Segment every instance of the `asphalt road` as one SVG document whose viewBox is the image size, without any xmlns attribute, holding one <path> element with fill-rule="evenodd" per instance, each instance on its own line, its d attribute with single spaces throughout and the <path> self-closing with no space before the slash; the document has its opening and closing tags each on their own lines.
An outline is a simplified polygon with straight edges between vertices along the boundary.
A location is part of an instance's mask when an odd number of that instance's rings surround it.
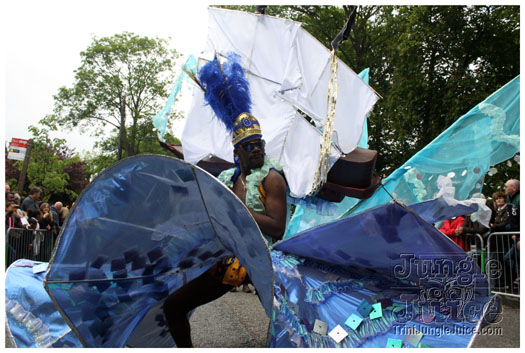
<svg viewBox="0 0 525 353">
<path fill-rule="evenodd" d="M 269 321 L 256 295 L 237 291 L 239 292 L 230 292 L 213 302 L 198 308 L 191 318 L 192 334 L 193 343 L 196 348 L 262 348 L 266 347 L 267 332 Z M 479 335 L 475 338 L 472 347 L 477 348 L 520 348 L 520 300 L 502 298 L 502 317 L 499 323 L 489 325 L 486 334 Z M 6 341 L 5 348 L 15 347 Z"/>
<path fill-rule="evenodd" d="M 192 340 L 196 348 L 266 348 L 266 340 L 269 321 L 256 295 L 239 292 L 230 292 L 213 302 L 205 305 L 197 309 L 190 320 L 192 327 Z M 501 319 L 499 323 L 488 325 L 483 334 L 477 335 L 472 345 L 473 348 L 520 348 L 520 304 L 518 299 L 503 299 Z"/>
</svg>

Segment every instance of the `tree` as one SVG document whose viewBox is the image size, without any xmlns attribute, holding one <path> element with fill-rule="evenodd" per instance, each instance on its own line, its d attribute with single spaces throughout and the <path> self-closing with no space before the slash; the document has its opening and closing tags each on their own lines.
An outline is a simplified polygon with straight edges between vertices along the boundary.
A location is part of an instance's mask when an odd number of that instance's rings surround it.
<svg viewBox="0 0 525 353">
<path fill-rule="evenodd" d="M 49 130 L 46 126 L 40 129 L 34 126 L 30 126 L 29 129 L 32 134 L 33 146 L 27 172 L 26 182 L 24 186 L 24 190 L 17 190 L 23 195 L 27 195 L 30 188 L 37 186 L 42 189 L 41 200 L 47 202 L 61 201 L 65 204 L 69 204 L 73 202 L 81 191 L 86 187 L 89 182 L 89 175 L 87 172 L 86 163 L 81 160 L 80 157 L 67 147 L 65 140 L 57 138 L 51 139 L 49 135 Z M 22 161 L 14 161 L 6 159 L 6 179 L 9 178 L 15 185 L 22 167 Z"/>
<path fill-rule="evenodd" d="M 386 138 L 389 146 L 381 145 L 388 151 L 390 160 L 383 167 L 386 175 L 425 146 L 460 117 L 499 88 L 519 74 L 519 22 L 514 15 L 520 11 L 518 7 L 421 6 L 411 7 L 394 7 L 395 15 L 385 13 L 378 21 L 380 31 L 393 37 L 395 45 L 387 48 L 385 57 L 393 68 L 385 73 L 391 78 L 382 92 L 384 99 L 378 103 L 380 110 L 374 110 L 371 119 L 370 136 L 380 136 L 377 130 L 392 129 L 391 139 Z M 508 51 L 503 55 L 494 53 L 490 48 L 495 44 L 492 38 L 496 38 Z M 371 146 L 375 147 L 378 141 L 373 139 Z"/>
<path fill-rule="evenodd" d="M 94 177 L 100 174 L 105 169 L 117 161 L 116 156 L 110 151 L 114 151 L 118 143 L 118 134 L 113 133 L 108 137 L 100 140 L 95 143 L 95 148 L 96 152 L 89 152 L 84 156 L 90 175 Z M 140 154 L 161 154 L 170 156 L 174 155 L 160 146 L 156 134 L 152 133 L 153 129 L 152 119 L 142 122 L 137 130 L 137 145 Z M 164 137 L 167 143 L 175 145 L 180 145 L 181 143 L 179 139 L 166 132 Z M 128 128 L 128 134 L 130 129 Z"/>
<path fill-rule="evenodd" d="M 80 54 L 82 59 L 81 65 L 75 72 L 75 82 L 72 88 L 62 87 L 54 97 L 55 101 L 54 115 L 48 117 L 48 123 L 54 123 L 69 129 L 78 127 L 83 131 L 88 131 L 97 136 L 104 136 L 109 127 L 117 130 L 118 142 L 112 151 L 116 153 L 116 159 L 120 161 L 125 155 L 131 156 L 140 152 L 140 130 L 143 122 L 156 114 L 168 95 L 168 87 L 173 81 L 172 69 L 177 55 L 176 51 L 167 49 L 165 39 L 142 37 L 125 32 L 112 37 L 94 38 L 92 44 Z"/>
</svg>

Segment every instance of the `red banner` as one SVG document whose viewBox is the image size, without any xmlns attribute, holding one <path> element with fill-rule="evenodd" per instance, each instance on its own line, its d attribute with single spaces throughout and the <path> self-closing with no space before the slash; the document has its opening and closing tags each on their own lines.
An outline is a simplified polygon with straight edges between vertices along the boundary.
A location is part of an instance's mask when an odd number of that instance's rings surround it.
<svg viewBox="0 0 525 353">
<path fill-rule="evenodd" d="M 28 140 L 15 138 L 12 138 L 10 145 L 10 147 L 17 147 L 26 148 L 28 143 Z"/>
</svg>

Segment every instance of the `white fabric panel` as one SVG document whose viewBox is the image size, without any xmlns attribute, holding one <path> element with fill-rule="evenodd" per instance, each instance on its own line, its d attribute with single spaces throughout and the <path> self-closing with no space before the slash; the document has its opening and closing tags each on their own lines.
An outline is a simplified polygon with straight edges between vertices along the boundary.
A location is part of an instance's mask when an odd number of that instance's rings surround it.
<svg viewBox="0 0 525 353">
<path fill-rule="evenodd" d="M 224 55 L 232 51 L 242 56 L 243 67 L 254 74 L 276 82 L 281 83 L 290 51 L 290 47 L 294 41 L 297 31 L 301 28 L 301 24 L 297 22 L 266 16 L 236 11 L 209 8 L 209 21 L 207 51 L 215 51 Z"/>
<path fill-rule="evenodd" d="M 299 198 L 303 197 L 310 192 L 319 161 L 320 147 L 322 136 L 315 128 L 297 113 L 297 115 L 292 124 L 291 129 L 294 133 L 288 135 L 284 150 L 282 162 L 283 167 L 290 190 L 290 196 Z M 332 147 L 330 159 L 331 163 L 330 168 L 341 155 Z M 300 169 L 301 173 L 297 173 Z"/>
<path fill-rule="evenodd" d="M 226 56 L 231 50 L 241 55 L 243 66 L 247 72 L 253 104 L 252 114 L 259 120 L 264 138 L 267 143 L 266 154 L 281 162 L 293 197 L 304 197 L 310 190 L 319 159 L 321 136 L 313 127 L 300 116 L 294 119 L 297 107 L 306 112 L 321 125 L 326 116 L 329 74 L 329 51 L 302 28 L 300 23 L 271 17 L 228 10 L 209 8 L 207 52 L 216 52 Z M 233 161 L 233 148 L 231 144 L 231 136 L 213 115 L 212 109 L 204 105 L 203 92 L 196 88 L 181 139 L 186 162 L 196 163 L 211 153 L 228 161 Z M 337 144 L 347 153 L 352 151 L 359 142 L 366 114 L 377 98 L 373 90 L 345 65 L 340 61 L 338 76 L 339 86 L 335 125 Z M 331 164 L 335 163 L 340 154 L 332 148 Z"/>
<path fill-rule="evenodd" d="M 185 161 L 195 164 L 208 155 L 213 154 L 227 161 L 233 162 L 233 147 L 231 141 L 231 135 L 228 134 L 223 124 L 218 121 L 213 115 L 212 109 L 205 104 L 203 91 L 196 86 L 193 91 L 193 98 L 184 127 L 181 138 L 182 145 Z"/>
<path fill-rule="evenodd" d="M 301 89 L 288 91 L 283 93 L 287 98 L 295 101 L 298 106 L 318 122 L 324 121 L 327 113 L 327 98 L 330 75 L 330 51 L 303 29 L 297 33 L 296 42 L 292 48 L 294 64 L 290 64 L 286 73 L 291 78 L 285 77 L 286 88 L 297 82 L 300 75 Z M 337 75 L 338 91 L 334 129 L 337 133 L 338 138 L 337 145 L 346 153 L 353 151 L 359 142 L 361 135 L 366 115 L 378 99 L 374 91 L 354 72 L 338 58 L 338 70 Z"/>
<path fill-rule="evenodd" d="M 280 159 L 282 154 L 282 149 L 289 130 L 291 121 L 295 115 L 295 108 L 274 93 L 280 86 L 263 79 L 249 75 L 250 87 L 253 102 L 252 113 L 260 122 L 263 138 L 266 142 L 266 154 L 282 163 Z"/>
</svg>

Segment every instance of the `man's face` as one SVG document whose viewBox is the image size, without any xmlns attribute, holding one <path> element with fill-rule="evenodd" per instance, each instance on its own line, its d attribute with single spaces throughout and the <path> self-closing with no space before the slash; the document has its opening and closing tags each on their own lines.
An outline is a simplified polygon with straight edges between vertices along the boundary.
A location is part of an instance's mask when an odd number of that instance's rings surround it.
<svg viewBox="0 0 525 353">
<path fill-rule="evenodd" d="M 264 141 L 260 139 L 254 139 L 243 143 L 236 148 L 235 152 L 239 158 L 240 165 L 243 170 L 250 170 L 260 168 L 262 167 L 264 163 L 265 145 Z"/>
<path fill-rule="evenodd" d="M 6 198 L 6 202 L 14 202 L 14 194 L 8 194 Z"/>
<path fill-rule="evenodd" d="M 507 196 L 511 196 L 514 195 L 515 191 L 515 188 L 513 184 L 509 182 L 507 182 L 504 187 L 505 193 Z"/>
<path fill-rule="evenodd" d="M 41 192 L 40 191 L 32 195 L 32 198 L 35 200 L 39 200 Z"/>
<path fill-rule="evenodd" d="M 498 208 L 504 205 L 505 205 L 506 201 L 505 198 L 502 197 L 495 199 L 496 205 Z"/>
</svg>

